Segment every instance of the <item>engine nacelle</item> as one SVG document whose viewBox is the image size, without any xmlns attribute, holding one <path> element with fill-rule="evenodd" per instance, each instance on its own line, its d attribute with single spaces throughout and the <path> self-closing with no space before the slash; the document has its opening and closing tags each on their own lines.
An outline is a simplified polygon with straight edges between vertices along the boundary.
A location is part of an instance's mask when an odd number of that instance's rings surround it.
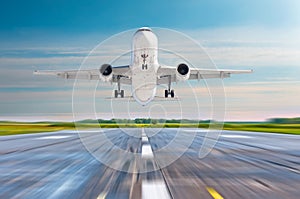
<svg viewBox="0 0 300 199">
<path fill-rule="evenodd" d="M 106 82 L 111 81 L 112 77 L 112 66 L 109 64 L 103 64 L 100 68 L 99 70 L 100 74 L 99 76 L 101 81 L 102 81 Z"/>
<path fill-rule="evenodd" d="M 179 81 L 184 81 L 189 79 L 190 75 L 190 70 L 188 66 L 189 65 L 187 65 L 183 63 L 182 63 L 177 66 L 176 75 L 176 80 Z"/>
</svg>

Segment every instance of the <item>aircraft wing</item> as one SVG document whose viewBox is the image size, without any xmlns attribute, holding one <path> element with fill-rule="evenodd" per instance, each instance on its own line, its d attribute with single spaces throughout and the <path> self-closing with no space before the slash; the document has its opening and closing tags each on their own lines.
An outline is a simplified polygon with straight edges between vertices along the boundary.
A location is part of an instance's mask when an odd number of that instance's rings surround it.
<svg viewBox="0 0 300 199">
<path fill-rule="evenodd" d="M 230 77 L 231 74 L 236 74 L 251 73 L 254 71 L 252 70 L 240 70 L 220 69 L 207 69 L 190 68 L 189 67 L 190 73 L 186 80 L 198 80 L 202 79 L 219 78 L 226 78 Z M 172 82 L 177 82 L 179 81 L 176 74 L 177 73 L 177 69 L 176 67 L 166 66 L 161 66 L 158 70 L 158 84 L 167 84 L 169 81 L 169 77 L 171 81 Z"/>
<path fill-rule="evenodd" d="M 38 71 L 40 70 L 35 70 L 33 74 L 38 75 L 42 75 L 55 76 L 66 79 L 75 79 L 98 80 L 102 80 L 101 75 L 101 73 L 99 69 L 91 69 L 87 70 L 68 70 L 62 71 L 48 70 L 44 70 Z M 110 82 L 117 82 L 117 78 L 120 78 L 120 83 L 125 84 L 131 84 L 131 75 L 129 67 L 129 65 L 125 65 L 127 66 L 120 66 L 112 67 L 112 76 Z"/>
</svg>

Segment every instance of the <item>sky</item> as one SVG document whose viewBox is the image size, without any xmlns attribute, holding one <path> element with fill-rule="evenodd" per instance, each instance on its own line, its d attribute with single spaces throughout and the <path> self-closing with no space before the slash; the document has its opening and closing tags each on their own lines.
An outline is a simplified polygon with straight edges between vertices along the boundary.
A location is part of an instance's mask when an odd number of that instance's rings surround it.
<svg viewBox="0 0 300 199">
<path fill-rule="evenodd" d="M 55 70 L 78 69 L 91 50 L 101 42 L 115 34 L 145 26 L 167 28 L 182 32 L 197 41 L 208 54 L 218 68 L 245 69 L 254 69 L 254 74 L 235 76 L 223 81 L 226 97 L 226 115 L 225 120 L 246 121 L 258 121 L 274 117 L 295 117 L 300 116 L 300 15 L 300 2 L 296 0 L 226 0 L 205 1 L 199 0 L 175 1 L 122 1 L 97 0 L 78 1 L 38 0 L 19 1 L 13 0 L 0 2 L 0 120 L 72 120 L 72 93 L 74 80 L 68 81 L 51 77 L 38 77 L 31 75 L 34 69 L 50 69 Z M 206 103 L 210 100 L 204 83 L 200 81 L 198 90 L 201 104 L 201 119 L 210 118 L 209 110 L 205 109 Z M 105 118 L 111 118 L 110 109 L 101 109 L 100 103 L 99 116 Z M 175 89 L 178 94 L 186 95 L 184 86 L 176 85 Z M 97 93 L 101 95 L 110 91 L 111 85 L 106 85 Z M 198 117 L 193 114 L 193 107 L 189 106 L 187 110 L 187 117 Z M 180 47 L 188 53 L 194 53 L 185 46 Z M 172 45 L 181 46 L 181 42 L 177 40 Z M 162 112 L 159 107 L 156 112 Z"/>
</svg>

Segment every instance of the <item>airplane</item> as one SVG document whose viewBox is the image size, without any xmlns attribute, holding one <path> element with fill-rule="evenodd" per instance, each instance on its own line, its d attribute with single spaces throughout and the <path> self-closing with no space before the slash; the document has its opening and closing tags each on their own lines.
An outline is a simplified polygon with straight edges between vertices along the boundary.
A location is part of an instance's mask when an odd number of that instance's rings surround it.
<svg viewBox="0 0 300 199">
<path fill-rule="evenodd" d="M 198 80 L 212 78 L 228 78 L 232 74 L 251 73 L 253 70 L 239 70 L 217 69 L 207 69 L 191 68 L 185 63 L 181 63 L 176 66 L 169 66 L 161 65 L 158 61 L 158 39 L 154 32 L 148 27 L 141 27 L 133 34 L 131 57 L 130 65 L 116 66 L 106 63 L 101 65 L 99 69 L 81 70 L 51 71 L 34 71 L 34 74 L 39 75 L 53 75 L 67 79 L 80 79 L 95 80 L 114 83 L 117 83 L 117 90 L 114 91 L 114 98 L 124 98 L 124 90 L 121 89 L 121 85 L 124 84 L 131 85 L 132 94 L 135 101 L 144 106 L 151 102 L 156 97 L 156 90 L 158 85 L 167 84 L 168 86 L 164 93 L 164 99 L 169 97 L 174 98 L 175 94 L 174 90 L 171 87 L 172 83 L 180 81 L 194 80 Z"/>
</svg>

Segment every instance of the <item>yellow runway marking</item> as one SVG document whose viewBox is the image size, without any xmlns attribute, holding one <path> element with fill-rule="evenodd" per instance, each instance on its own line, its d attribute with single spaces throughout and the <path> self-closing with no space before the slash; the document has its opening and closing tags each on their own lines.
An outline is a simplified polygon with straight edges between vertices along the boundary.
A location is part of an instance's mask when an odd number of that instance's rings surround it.
<svg viewBox="0 0 300 199">
<path fill-rule="evenodd" d="M 214 199 L 224 199 L 216 190 L 210 187 L 205 188 L 207 189 L 207 190 Z"/>
<path fill-rule="evenodd" d="M 99 199 L 105 199 L 107 194 L 108 193 L 102 193 L 96 198 Z"/>
</svg>

